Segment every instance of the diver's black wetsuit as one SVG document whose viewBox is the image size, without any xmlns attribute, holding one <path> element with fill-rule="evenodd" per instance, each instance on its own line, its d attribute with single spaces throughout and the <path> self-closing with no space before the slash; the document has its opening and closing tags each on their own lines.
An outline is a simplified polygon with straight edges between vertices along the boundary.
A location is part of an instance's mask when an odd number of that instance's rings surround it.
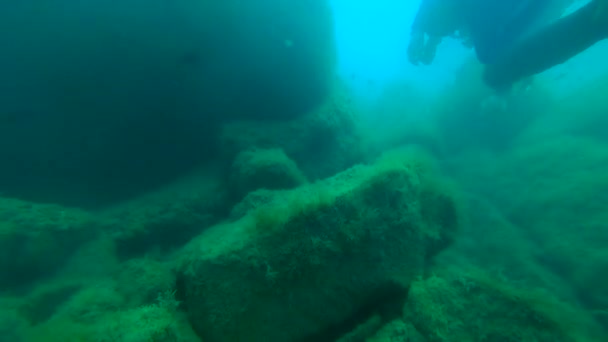
<svg viewBox="0 0 608 342">
<path fill-rule="evenodd" d="M 452 5 L 459 5 L 460 0 L 422 0 L 411 28 L 411 36 L 408 48 L 408 57 L 411 63 L 415 65 L 421 64 L 430 65 L 434 59 L 436 49 L 443 37 L 451 35 L 457 30 L 460 23 L 460 6 L 453 7 Z"/>
<path fill-rule="evenodd" d="M 487 67 L 483 76 L 487 84 L 495 88 L 504 88 L 521 79 L 543 71 L 558 64 L 562 63 L 601 40 L 608 38 L 608 14 L 603 13 L 598 17 L 600 10 L 600 2 L 608 0 L 593 0 L 575 12 L 558 20 L 560 14 L 574 0 L 423 0 L 412 27 L 412 39 L 408 53 L 411 61 L 415 64 L 419 62 L 430 64 L 434 56 L 434 52 L 442 37 L 449 35 L 454 31 L 463 30 L 470 44 L 475 50 L 478 60 Z M 442 24 L 446 17 L 449 25 Z M 429 36 L 427 41 L 419 37 Z"/>
<path fill-rule="evenodd" d="M 551 23 L 533 32 L 517 42 L 500 61 L 488 66 L 484 73 L 484 79 L 487 84 L 496 89 L 507 88 L 513 83 L 521 79 L 544 71 L 556 65 L 563 63 L 602 40 L 608 38 L 608 13 L 601 13 L 607 9 L 599 9 L 600 5 L 600 0 L 594 0 L 575 12 Z"/>
</svg>

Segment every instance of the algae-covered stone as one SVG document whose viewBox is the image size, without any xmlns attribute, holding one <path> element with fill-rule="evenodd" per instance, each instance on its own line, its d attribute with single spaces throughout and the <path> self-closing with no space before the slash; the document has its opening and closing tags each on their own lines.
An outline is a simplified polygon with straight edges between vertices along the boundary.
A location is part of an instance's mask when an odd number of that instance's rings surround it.
<svg viewBox="0 0 608 342">
<path fill-rule="evenodd" d="M 466 272 L 451 271 L 455 273 L 440 276 L 434 275 L 425 280 L 415 281 L 411 286 L 405 310 L 405 316 L 430 342 L 473 341 L 501 341 L 508 342 L 531 341 L 546 342 L 595 341 L 606 340 L 595 334 L 600 330 L 585 312 L 560 301 L 547 292 L 542 290 L 517 288 L 501 280 L 491 278 L 480 271 Z"/>
<path fill-rule="evenodd" d="M 283 151 L 279 149 L 251 149 L 240 153 L 233 162 L 231 172 L 229 185 L 232 191 L 232 196 L 239 200 L 252 191 L 260 189 L 288 189 L 296 187 L 304 183 L 306 179 L 299 169 L 295 162 L 285 155 Z"/>
<path fill-rule="evenodd" d="M 151 251 L 166 252 L 181 247 L 206 228 L 216 223 L 224 210 L 226 200 L 214 175 L 196 175 L 177 182 L 135 200 L 124 203 L 106 212 L 107 219 L 114 223 L 114 229 L 111 235 L 116 243 L 118 255 L 121 259 L 139 256 Z"/>
<path fill-rule="evenodd" d="M 451 241 L 458 225 L 456 205 L 452 197 L 434 182 L 416 160 L 396 160 L 393 156 L 371 166 L 355 167 L 326 180 L 291 191 L 280 192 L 268 203 L 252 210 L 239 220 L 212 227 L 190 243 L 183 251 L 178 266 L 178 298 L 183 301 L 193 327 L 204 341 L 334 341 L 377 313 L 383 313 L 392 305 L 401 306 L 409 283 L 423 271 L 428 260 Z"/>
<path fill-rule="evenodd" d="M 384 326 L 372 337 L 366 340 L 366 342 L 425 342 L 427 341 L 416 329 L 410 322 L 405 322 L 401 319 L 397 319 L 390 322 Z"/>
<path fill-rule="evenodd" d="M 79 342 L 84 341 L 107 342 L 121 341 L 126 342 L 147 342 L 151 341 L 166 342 L 200 342 L 183 315 L 176 311 L 174 307 L 159 303 L 155 304 L 128 309 L 104 312 L 96 316 L 94 321 L 75 320 L 65 316 L 57 316 L 45 323 L 34 327 L 28 331 L 26 342 Z"/>
<path fill-rule="evenodd" d="M 141 259 L 132 259 L 123 263 L 115 277 L 117 290 L 125 299 L 126 305 L 131 306 L 146 305 L 154 302 L 161 294 L 173 291 L 175 282 L 175 278 L 170 269 L 166 264 L 149 258 L 143 258 Z"/>
<path fill-rule="evenodd" d="M 221 148 L 225 159 L 231 160 L 240 153 L 253 148 L 266 149 L 282 149 L 289 158 L 294 160 L 309 180 L 330 177 L 362 160 L 364 155 L 361 141 L 361 135 L 357 127 L 358 117 L 347 92 L 335 88 L 330 97 L 322 105 L 300 117 L 292 120 L 279 122 L 274 121 L 244 120 L 226 123 L 223 127 L 221 133 Z"/>
<path fill-rule="evenodd" d="M 20 313 L 33 325 L 39 324 L 47 320 L 53 316 L 59 307 L 81 289 L 82 284 L 66 282 L 64 283 L 59 282 L 54 284 L 39 286 L 28 297 L 20 308 Z"/>
<path fill-rule="evenodd" d="M 128 297 L 133 294 L 126 293 L 120 288 L 126 284 L 121 284 L 117 281 L 96 281 L 77 292 L 54 310 L 48 319 L 40 320 L 24 331 L 25 341 L 32 342 L 80 342 L 84 341 L 99 342 L 121 341 L 128 342 L 170 341 L 175 342 L 196 342 L 200 341 L 190 326 L 184 314 L 178 310 L 179 302 L 175 300 L 174 292 L 170 289 L 160 289 L 154 300 L 145 302 L 144 305 L 139 305 L 144 297 L 152 289 L 142 289 L 144 293 L 134 300 Z M 160 281 L 147 277 L 154 284 Z"/>
<path fill-rule="evenodd" d="M 100 229 L 99 223 L 89 214 L 81 210 L 53 205 L 36 204 L 8 198 L 0 198 L 0 290 L 26 285 L 33 281 L 52 274 L 62 267 L 72 254 L 81 247 L 83 243 L 92 239 Z"/>
<path fill-rule="evenodd" d="M 88 325 L 92 325 L 100 322 L 105 315 L 128 308 L 127 301 L 117 288 L 120 288 L 114 281 L 97 281 L 92 285 L 83 287 L 80 291 L 72 296 L 55 311 L 48 325 L 51 326 L 56 325 L 57 321 L 69 321 L 75 324 Z"/>
<path fill-rule="evenodd" d="M 19 313 L 17 309 L 18 304 L 14 303 L 14 300 L 9 298 L 0 298 L 0 338 L 2 341 L 17 342 L 23 342 L 27 341 L 24 337 L 24 332 L 29 326 L 28 322 Z"/>
<path fill-rule="evenodd" d="M 162 305 L 151 305 L 118 312 L 109 315 L 95 327 L 89 338 L 94 338 L 100 342 L 111 342 L 115 341 L 134 342 L 146 342 L 150 341 L 169 342 L 200 342 L 189 326 L 186 320 L 174 311 L 169 308 Z"/>
</svg>

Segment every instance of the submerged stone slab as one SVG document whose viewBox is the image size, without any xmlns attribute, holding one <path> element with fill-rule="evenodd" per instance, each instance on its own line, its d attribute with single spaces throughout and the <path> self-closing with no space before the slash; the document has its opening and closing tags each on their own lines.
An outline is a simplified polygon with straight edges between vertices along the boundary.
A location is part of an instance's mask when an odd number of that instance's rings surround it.
<svg viewBox="0 0 608 342">
<path fill-rule="evenodd" d="M 392 304 L 400 308 L 411 281 L 423 271 L 428 260 L 451 242 L 458 225 L 456 202 L 414 159 L 397 160 L 392 156 L 372 166 L 355 167 L 327 180 L 290 191 L 277 192 L 271 201 L 253 209 L 239 220 L 210 228 L 183 249 L 178 268 L 178 296 L 183 302 L 193 327 L 204 341 L 333 341 L 376 313 L 386 314 Z"/>
</svg>

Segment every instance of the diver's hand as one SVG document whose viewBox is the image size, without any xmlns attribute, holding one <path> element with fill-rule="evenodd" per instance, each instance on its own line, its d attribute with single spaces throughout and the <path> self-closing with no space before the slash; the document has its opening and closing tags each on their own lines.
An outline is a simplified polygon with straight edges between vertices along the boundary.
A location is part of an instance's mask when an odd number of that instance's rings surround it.
<svg viewBox="0 0 608 342">
<path fill-rule="evenodd" d="M 421 61 L 424 52 L 425 38 L 423 33 L 413 33 L 411 36 L 407 51 L 409 62 L 414 65 L 419 65 Z"/>
<path fill-rule="evenodd" d="M 421 64 L 426 65 L 430 65 L 434 60 L 437 47 L 441 41 L 441 37 L 437 36 L 429 36 L 427 41 L 425 41 L 425 35 L 422 33 L 418 34 L 412 34 L 408 48 L 408 59 L 413 65 L 417 65 Z"/>
<path fill-rule="evenodd" d="M 442 38 L 438 36 L 429 36 L 429 37 L 423 48 L 420 60 L 424 65 L 431 65 L 435 57 L 437 48 L 440 43 Z"/>
</svg>

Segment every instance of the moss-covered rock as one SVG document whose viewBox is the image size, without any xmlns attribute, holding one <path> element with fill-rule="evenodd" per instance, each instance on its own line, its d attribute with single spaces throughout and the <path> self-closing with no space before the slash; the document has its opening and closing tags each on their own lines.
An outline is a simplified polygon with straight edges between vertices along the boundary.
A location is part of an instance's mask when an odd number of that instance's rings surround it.
<svg viewBox="0 0 608 342">
<path fill-rule="evenodd" d="M 260 189 L 255 191 L 251 192 L 245 196 L 243 200 L 236 204 L 232 209 L 229 216 L 229 220 L 237 220 L 247 215 L 249 211 L 255 208 L 266 205 L 270 203 L 276 199 L 280 195 L 281 191 L 275 190 Z"/>
<path fill-rule="evenodd" d="M 130 285 L 117 281 L 109 281 L 99 282 L 86 286 L 59 305 L 49 318 L 23 330 L 22 335 L 27 338 L 23 341 L 34 342 L 76 342 L 89 341 L 96 342 L 117 341 L 146 342 L 150 341 L 165 342 L 175 342 L 200 341 L 190 327 L 186 318 L 178 309 L 179 304 L 176 300 L 172 289 L 163 289 L 159 285 L 162 281 L 154 280 L 152 276 L 148 278 L 151 282 L 150 286 L 139 285 L 144 288 L 141 295 L 123 291 L 127 288 L 135 289 L 138 285 Z M 160 291 L 152 301 L 146 297 L 154 286 Z"/>
<path fill-rule="evenodd" d="M 429 342 L 454 341 L 514 341 L 537 341 L 541 342 L 578 341 L 597 341 L 605 339 L 597 335 L 598 329 L 586 313 L 559 301 L 546 291 L 527 288 L 517 288 L 501 281 L 487 276 L 479 271 L 461 272 L 457 270 L 443 276 L 434 275 L 426 279 L 412 283 L 405 309 L 405 318 L 414 324 Z"/>
<path fill-rule="evenodd" d="M 167 264 L 150 259 L 132 259 L 123 263 L 114 278 L 118 292 L 125 298 L 126 306 L 133 307 L 154 303 L 161 294 L 173 291 L 175 284 L 175 277 L 170 268 Z"/>
<path fill-rule="evenodd" d="M 296 164 L 279 149 L 251 149 L 239 153 L 233 162 L 228 185 L 231 189 L 231 194 L 234 199 L 240 200 L 251 191 L 262 189 L 287 189 L 294 188 L 306 182 L 306 179 Z"/>
<path fill-rule="evenodd" d="M 159 342 L 196 342 L 200 341 L 191 329 L 185 319 L 176 312 L 170 308 L 160 305 L 151 305 L 118 312 L 108 316 L 95 327 L 94 332 L 91 337 L 95 336 L 95 341 L 100 342 L 111 342 L 115 341 L 132 342 L 146 342 L 150 341 Z"/>
<path fill-rule="evenodd" d="M 55 283 L 47 285 L 38 286 L 24 301 L 20 308 L 20 312 L 32 325 L 36 325 L 42 323 L 51 318 L 62 304 L 67 301 L 82 288 L 82 284 L 76 283 L 65 282 L 63 283 Z"/>
<path fill-rule="evenodd" d="M 93 325 L 100 321 L 105 315 L 128 307 L 126 298 L 119 292 L 116 282 L 107 280 L 98 282 L 93 285 L 85 286 L 71 297 L 57 309 L 47 326 L 52 326 L 57 324 L 57 322 L 68 321 L 76 325 Z"/>
<path fill-rule="evenodd" d="M 104 217 L 108 222 L 112 222 L 113 229 L 109 233 L 115 242 L 118 256 L 122 259 L 139 256 L 150 251 L 159 254 L 169 252 L 182 246 L 206 228 L 217 222 L 228 210 L 226 209 L 227 197 L 214 177 L 206 175 L 195 175 L 174 183 L 147 195 L 115 207 L 105 212 Z"/>
<path fill-rule="evenodd" d="M 384 326 L 372 337 L 366 340 L 366 342 L 427 342 L 426 338 L 418 332 L 414 326 L 409 322 L 405 322 L 401 319 L 397 319 L 390 322 Z"/>
<path fill-rule="evenodd" d="M 416 329 L 411 323 L 405 322 L 400 318 L 398 318 L 388 322 L 379 315 L 373 315 L 370 319 L 336 341 L 334 342 L 359 342 L 363 341 L 368 342 L 426 342 L 426 340 Z"/>
<path fill-rule="evenodd" d="M 233 160 L 239 153 L 253 148 L 268 149 L 278 148 L 283 150 L 288 157 L 296 162 L 308 179 L 312 180 L 329 177 L 361 161 L 362 155 L 361 140 L 356 124 L 356 116 L 348 94 L 343 91 L 336 89 L 332 95 L 323 105 L 301 117 L 293 120 L 281 122 L 265 121 L 236 121 L 224 125 L 221 135 L 221 146 L 225 160 Z"/>
<path fill-rule="evenodd" d="M 36 204 L 7 198 L 0 198 L 0 290 L 26 286 L 32 282 L 53 274 L 58 271 L 82 244 L 93 239 L 100 232 L 102 225 L 90 214 L 81 210 L 53 205 Z"/>
<path fill-rule="evenodd" d="M 25 335 L 26 332 L 29 327 L 29 324 L 25 318 L 19 312 L 18 307 L 22 304 L 14 302 L 15 300 L 7 298 L 0 298 L 0 337 L 2 341 L 13 342 L 26 342 Z"/>
<path fill-rule="evenodd" d="M 112 342 L 116 341 L 129 342 L 196 342 L 200 341 L 189 326 L 185 317 L 171 307 L 161 304 L 155 304 L 128 309 L 108 312 L 98 316 L 95 321 L 86 323 L 72 320 L 68 317 L 58 316 L 47 322 L 29 330 L 26 335 L 29 342 L 80 342 L 84 341 L 103 342 Z"/>
<path fill-rule="evenodd" d="M 178 264 L 178 298 L 183 301 L 193 327 L 204 341 L 296 341 L 308 339 L 316 341 L 334 341 L 376 313 L 390 316 L 390 307 L 396 306 L 399 313 L 409 283 L 423 272 L 429 259 L 451 242 L 459 224 L 457 207 L 452 197 L 416 159 L 401 159 L 392 154 L 371 166 L 355 167 L 319 183 L 280 193 L 270 202 L 252 210 L 241 219 L 212 227 L 190 243 L 183 251 Z"/>
</svg>

